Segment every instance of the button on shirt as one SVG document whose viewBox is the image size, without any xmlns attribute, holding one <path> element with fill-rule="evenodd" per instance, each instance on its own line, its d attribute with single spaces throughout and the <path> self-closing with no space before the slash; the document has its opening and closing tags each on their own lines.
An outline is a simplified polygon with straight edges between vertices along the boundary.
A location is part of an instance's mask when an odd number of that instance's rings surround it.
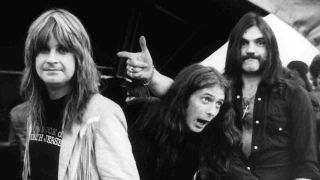
<svg viewBox="0 0 320 180">
<path fill-rule="evenodd" d="M 317 153 L 316 148 L 316 144 L 315 123 L 312 114 L 313 112 L 311 102 L 306 91 L 302 88 L 285 81 L 282 81 L 271 88 L 261 83 L 258 88 L 253 113 L 252 143 L 251 141 L 252 152 L 249 157 L 245 159 L 247 164 L 251 167 L 251 172 L 264 180 L 270 180 L 270 178 L 264 178 L 266 174 L 277 173 L 273 176 L 279 179 L 287 179 L 292 176 L 294 178 L 301 177 L 308 178 L 319 177 L 319 172 L 316 166 Z M 243 119 L 241 119 L 243 113 L 241 92 L 242 88 L 238 87 L 234 93 L 234 100 L 237 116 L 237 126 L 243 130 Z"/>
</svg>

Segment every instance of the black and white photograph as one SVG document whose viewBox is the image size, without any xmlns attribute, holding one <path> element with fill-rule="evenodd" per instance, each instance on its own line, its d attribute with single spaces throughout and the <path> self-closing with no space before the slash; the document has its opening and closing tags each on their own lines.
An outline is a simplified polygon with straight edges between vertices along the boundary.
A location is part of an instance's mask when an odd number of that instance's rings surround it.
<svg viewBox="0 0 320 180">
<path fill-rule="evenodd" d="M 213 0 L 187 1 L 153 0 L 124 0 L 101 2 L 64 1 L 44 0 L 38 1 L 5 2 L 1 5 L 0 51 L 1 55 L 0 70 L 0 180 L 320 180 L 320 0 Z"/>
</svg>

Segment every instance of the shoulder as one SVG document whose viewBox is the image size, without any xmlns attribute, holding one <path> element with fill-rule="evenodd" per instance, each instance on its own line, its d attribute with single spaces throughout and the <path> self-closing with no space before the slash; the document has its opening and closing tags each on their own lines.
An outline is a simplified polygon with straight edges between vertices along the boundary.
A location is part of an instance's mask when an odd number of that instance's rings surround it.
<svg viewBox="0 0 320 180">
<path fill-rule="evenodd" d="M 28 107 L 28 102 L 24 102 L 22 103 L 17 105 L 13 107 L 11 111 L 22 111 L 27 109 Z"/>
<path fill-rule="evenodd" d="M 282 83 L 285 88 L 284 87 L 284 92 L 281 96 L 281 98 L 285 100 L 289 108 L 294 109 L 293 111 L 297 112 L 306 111 L 312 110 L 312 104 L 310 96 L 310 94 L 306 89 L 301 86 L 294 83 L 290 81 L 284 81 L 286 82 Z"/>
<path fill-rule="evenodd" d="M 279 91 L 282 96 L 290 96 L 288 97 L 297 96 L 308 96 L 308 92 L 304 88 L 297 84 L 293 81 L 287 80 L 280 80 L 280 81 L 276 83 L 274 87 Z"/>
<path fill-rule="evenodd" d="M 102 94 L 96 94 L 92 96 L 88 104 L 84 115 L 84 119 L 86 120 L 90 119 L 94 117 L 99 117 L 99 120 L 107 118 L 110 119 L 117 119 L 123 121 L 125 120 L 124 114 L 120 106 L 116 103 L 110 99 L 101 95 Z"/>
<path fill-rule="evenodd" d="M 27 102 L 23 102 L 23 103 L 17 105 L 11 109 L 10 114 L 11 118 L 15 119 L 16 118 L 20 118 L 18 117 L 24 118 L 25 116 L 25 119 L 28 115 L 28 110 L 29 106 Z"/>
<path fill-rule="evenodd" d="M 99 113 L 117 113 L 122 112 L 121 107 L 116 103 L 110 99 L 100 94 L 96 94 L 92 96 L 89 102 L 87 107 L 87 111 L 91 111 Z"/>
</svg>

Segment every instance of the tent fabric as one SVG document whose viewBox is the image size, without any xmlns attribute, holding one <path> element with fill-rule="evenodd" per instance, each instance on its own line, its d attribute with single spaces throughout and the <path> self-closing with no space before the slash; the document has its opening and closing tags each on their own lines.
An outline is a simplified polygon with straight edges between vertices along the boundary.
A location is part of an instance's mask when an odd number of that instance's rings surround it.
<svg viewBox="0 0 320 180">
<path fill-rule="evenodd" d="M 318 0 L 250 0 L 248 1 L 258 6 L 275 15 L 281 19 L 292 27 L 300 33 L 314 45 L 320 51 L 320 1 Z"/>
<path fill-rule="evenodd" d="M 276 37 L 279 48 L 280 56 L 283 66 L 286 66 L 290 61 L 297 60 L 303 61 L 309 65 L 314 57 L 319 53 L 319 50 L 313 45 L 305 38 L 299 33 L 295 30 L 292 27 L 276 16 L 271 13 L 264 18 L 269 25 L 273 31 Z M 227 47 L 227 41 L 225 44 L 205 59 L 201 63 L 201 64 L 215 67 L 217 69 L 221 72 L 223 72 L 225 63 Z"/>
</svg>

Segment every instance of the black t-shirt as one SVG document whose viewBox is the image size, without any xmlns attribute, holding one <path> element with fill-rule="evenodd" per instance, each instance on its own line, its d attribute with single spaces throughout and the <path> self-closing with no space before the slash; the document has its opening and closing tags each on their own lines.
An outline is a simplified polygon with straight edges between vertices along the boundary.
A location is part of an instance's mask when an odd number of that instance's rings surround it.
<svg viewBox="0 0 320 180">
<path fill-rule="evenodd" d="M 182 142 L 177 161 L 172 176 L 169 178 L 173 180 L 182 179 L 188 179 L 192 180 L 194 175 L 199 168 L 199 151 L 201 139 L 202 135 L 197 133 L 191 132 L 187 133 L 185 133 L 184 141 Z"/>
<path fill-rule="evenodd" d="M 62 138 L 62 122 L 64 106 L 65 102 L 65 98 L 61 98 L 56 100 L 50 100 L 47 98 L 44 103 L 45 113 L 45 120 L 43 123 L 43 127 L 37 127 L 32 130 L 29 143 L 30 164 L 31 168 L 31 180 L 58 180 L 58 168 L 60 147 Z"/>
</svg>

